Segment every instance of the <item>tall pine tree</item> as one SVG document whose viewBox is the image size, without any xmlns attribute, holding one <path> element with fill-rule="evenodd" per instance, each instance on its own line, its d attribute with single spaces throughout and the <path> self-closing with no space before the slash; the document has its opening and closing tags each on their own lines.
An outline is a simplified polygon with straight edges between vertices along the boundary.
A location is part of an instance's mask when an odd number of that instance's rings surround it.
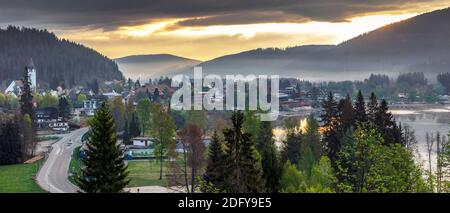
<svg viewBox="0 0 450 213">
<path fill-rule="evenodd" d="M 264 120 L 261 124 L 261 128 L 260 133 L 258 137 L 259 150 L 262 157 L 263 178 L 265 182 L 266 190 L 269 192 L 279 192 L 279 184 L 280 178 L 282 174 L 282 168 L 277 150 L 276 149 L 275 142 L 273 138 L 272 127 L 272 123 Z"/>
<path fill-rule="evenodd" d="M 339 121 L 339 134 L 340 134 L 339 138 L 341 138 L 343 134 L 344 134 L 351 128 L 355 125 L 355 120 L 356 116 L 355 112 L 353 108 L 352 101 L 349 95 L 344 99 L 340 100 L 339 104 L 338 105 L 339 117 L 338 115 Z"/>
<path fill-rule="evenodd" d="M 88 136 L 87 143 L 86 157 L 83 161 L 84 166 L 81 170 L 81 175 L 76 180 L 81 190 L 87 193 L 116 193 L 123 192 L 124 187 L 129 183 L 127 168 L 124 161 L 123 153 L 117 141 L 115 123 L 111 113 L 105 103 L 103 103 L 96 113 L 94 117 L 90 122 L 91 131 Z"/>
<path fill-rule="evenodd" d="M 238 111 L 232 114 L 232 127 L 223 131 L 227 147 L 226 152 L 226 163 L 225 174 L 227 174 L 226 183 L 226 191 L 236 193 L 251 193 L 264 192 L 264 183 L 262 177 L 263 173 L 261 165 L 261 158 L 259 154 L 251 140 L 251 135 L 243 132 L 244 116 L 242 112 Z"/>
<path fill-rule="evenodd" d="M 284 147 L 282 151 L 281 158 L 283 163 L 290 162 L 295 165 L 299 164 L 300 158 L 301 145 L 302 139 L 302 135 L 294 131 L 288 131 L 286 135 L 286 140 L 283 142 L 285 143 Z"/>
<path fill-rule="evenodd" d="M 376 115 L 378 111 L 378 107 L 379 107 L 378 101 L 376 96 L 375 93 L 372 92 L 370 96 L 369 101 L 367 104 L 367 114 L 368 120 L 369 122 L 374 124 L 377 122 Z"/>
<path fill-rule="evenodd" d="M 380 104 L 377 111 L 375 116 L 376 120 L 375 123 L 377 127 L 378 132 L 381 134 L 384 140 L 384 144 L 387 145 L 399 143 L 402 143 L 402 134 L 401 130 L 398 126 L 393 116 L 388 110 L 388 103 L 383 99 Z"/>
<path fill-rule="evenodd" d="M 130 136 L 131 138 L 140 136 L 141 134 L 140 126 L 139 121 L 137 117 L 136 112 L 133 112 L 131 116 L 131 120 L 129 126 L 129 130 Z"/>
<path fill-rule="evenodd" d="M 335 101 L 332 93 L 330 92 L 327 98 L 323 101 L 322 105 L 323 111 L 320 117 L 321 117 L 323 125 L 323 130 L 324 128 L 322 143 L 325 147 L 328 156 L 333 163 L 334 163 L 337 157 L 337 153 L 340 149 L 340 144 L 338 136 L 338 121 L 339 115 L 336 101 Z"/>
<path fill-rule="evenodd" d="M 225 177 L 224 170 L 225 166 L 224 157 L 224 151 L 222 139 L 221 139 L 218 134 L 215 130 L 211 139 L 211 144 L 209 145 L 208 156 L 208 163 L 205 172 L 203 176 L 203 180 L 207 182 L 212 184 L 215 188 L 222 189 L 224 188 Z"/>
<path fill-rule="evenodd" d="M 363 123 L 367 122 L 367 117 L 365 104 L 364 97 L 361 91 L 362 90 L 359 90 L 357 96 L 354 108 L 355 114 L 356 125 L 360 125 Z"/>
<path fill-rule="evenodd" d="M 306 144 L 311 150 L 313 154 L 316 161 L 319 161 L 322 155 L 323 150 L 322 149 L 321 142 L 321 138 L 319 130 L 319 124 L 317 120 L 316 119 L 314 114 L 312 114 L 308 117 L 307 121 L 306 132 L 305 130 L 304 139 Z"/>
<path fill-rule="evenodd" d="M 130 141 L 131 137 L 130 136 L 130 131 L 128 119 L 125 119 L 123 131 L 122 138 L 123 142 L 125 145 L 129 145 L 131 144 Z"/>
<path fill-rule="evenodd" d="M 59 100 L 58 104 L 59 116 L 65 119 L 66 120 L 68 120 L 70 115 L 71 108 L 71 104 L 70 103 L 66 97 L 61 97 Z"/>
<path fill-rule="evenodd" d="M 25 67 L 23 75 L 23 80 L 22 78 L 23 85 L 21 89 L 20 103 L 21 109 L 21 114 L 23 115 L 28 114 L 34 122 L 34 114 L 35 116 L 33 105 L 33 97 L 31 87 L 31 83 L 29 77 L 28 71 L 28 67 Z"/>
</svg>

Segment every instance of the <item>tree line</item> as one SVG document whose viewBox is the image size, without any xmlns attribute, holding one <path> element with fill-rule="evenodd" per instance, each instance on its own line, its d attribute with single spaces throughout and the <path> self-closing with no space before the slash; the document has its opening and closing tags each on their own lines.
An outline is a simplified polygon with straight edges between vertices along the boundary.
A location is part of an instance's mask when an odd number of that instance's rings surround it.
<svg viewBox="0 0 450 213">
<path fill-rule="evenodd" d="M 105 80 L 123 80 L 122 74 L 118 69 L 117 64 L 112 60 L 100 54 L 94 50 L 67 40 L 57 38 L 54 34 L 47 31 L 30 28 L 21 28 L 13 26 L 9 26 L 5 29 L 0 29 L 0 46 L 2 50 L 0 53 L 0 78 L 5 82 L 0 82 L 5 86 L 13 80 L 20 79 L 20 74 L 24 64 L 27 64 L 31 58 L 34 60 L 37 72 L 37 83 L 42 88 L 48 88 L 55 89 L 59 86 L 71 88 L 71 87 L 81 85 L 86 85 L 94 79 Z"/>
<path fill-rule="evenodd" d="M 275 144 L 272 122 L 264 122 L 259 120 L 254 111 L 236 111 L 231 113 L 228 121 L 214 120 L 215 126 L 211 129 L 207 128 L 208 115 L 202 111 L 186 111 L 185 125 L 178 129 L 174 123 L 170 109 L 161 104 L 144 99 L 139 102 L 137 107 L 129 112 L 135 126 L 140 128 L 140 135 L 150 135 L 156 139 L 155 153 L 160 164 L 160 179 L 166 177 L 170 186 L 182 187 L 187 192 L 229 192 L 240 193 L 283 192 L 287 193 L 318 192 L 324 193 L 337 192 L 371 193 L 430 192 L 436 191 L 425 178 L 426 174 L 416 161 L 415 152 L 416 141 L 413 132 L 409 127 L 398 124 L 390 113 L 386 100 L 379 101 L 373 92 L 366 103 L 363 93 L 359 92 L 354 103 L 349 95 L 338 101 L 331 92 L 323 102 L 321 115 L 310 115 L 306 120 L 306 125 L 300 125 L 299 120 L 289 119 L 284 124 L 286 136 L 282 144 Z M 123 153 L 117 148 L 116 129 L 111 106 L 104 105 L 91 123 L 92 135 L 89 140 L 89 150 L 92 150 L 85 161 L 84 175 L 80 177 L 83 184 L 80 184 L 85 192 L 121 192 L 128 182 L 126 167 L 123 163 Z M 440 192 L 449 184 L 442 178 L 449 167 L 450 150 L 447 146 L 440 151 L 441 176 Z M 96 179 L 106 172 L 113 177 L 102 181 Z M 164 161 L 168 161 L 166 173 L 162 171 Z M 211 135 L 209 144 L 205 144 L 206 135 Z M 117 183 L 121 188 L 106 188 Z M 102 182 L 105 188 L 94 188 Z"/>
<path fill-rule="evenodd" d="M 20 111 L 12 113 L 4 113 L 0 114 L 0 165 L 22 163 L 34 155 L 35 146 L 36 146 L 34 115 L 35 112 L 32 100 L 33 96 L 31 90 L 31 85 L 26 68 L 23 73 L 23 82 L 22 93 L 20 97 Z"/>
</svg>

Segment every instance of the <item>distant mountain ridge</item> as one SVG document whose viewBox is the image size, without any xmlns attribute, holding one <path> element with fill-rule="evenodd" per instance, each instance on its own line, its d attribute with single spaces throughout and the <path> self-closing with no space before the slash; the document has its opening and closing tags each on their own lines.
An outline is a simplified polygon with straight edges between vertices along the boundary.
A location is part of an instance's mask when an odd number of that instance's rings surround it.
<svg viewBox="0 0 450 213">
<path fill-rule="evenodd" d="M 24 66 L 27 65 L 31 58 L 33 59 L 37 73 L 37 83 L 42 87 L 47 87 L 54 88 L 60 85 L 70 87 L 77 85 L 86 85 L 96 79 L 100 81 L 107 80 L 119 80 L 123 79 L 123 75 L 119 70 L 115 62 L 103 55 L 92 49 L 76 43 L 63 39 L 59 39 L 52 33 L 45 30 L 41 30 L 28 28 L 21 28 L 10 26 L 6 29 L 0 29 L 0 82 L 4 86 L 14 80 L 22 78 Z"/>
<path fill-rule="evenodd" d="M 184 70 L 190 69 L 192 67 L 201 63 L 201 61 L 196 60 L 177 56 L 169 54 L 153 54 L 151 55 L 138 55 L 128 56 L 116 59 L 115 60 L 118 65 L 123 72 L 125 76 L 135 79 L 139 79 L 146 80 L 149 78 L 153 78 L 158 77 L 163 75 L 167 76 L 171 76 Z"/>
<path fill-rule="evenodd" d="M 191 61 L 180 66 L 180 61 L 186 62 L 184 58 L 168 55 L 135 56 L 128 58 L 116 60 L 125 74 L 131 73 L 135 76 L 151 75 L 155 77 L 162 75 L 171 76 L 178 73 L 192 74 L 192 67 L 197 66 L 202 66 L 204 74 L 217 74 L 221 75 L 234 74 L 241 74 L 245 75 L 252 74 L 277 74 L 283 77 L 293 77 L 319 81 L 340 80 L 361 80 L 368 77 L 372 73 L 386 74 L 393 77 L 400 73 L 413 72 L 423 72 L 429 77 L 433 77 L 441 72 L 450 72 L 450 8 L 448 8 L 419 15 L 415 17 L 379 28 L 361 35 L 337 45 L 309 45 L 286 48 L 278 48 L 256 49 L 234 54 L 222 56 L 205 62 Z M 143 62 L 147 62 L 146 67 L 142 67 Z M 171 60 L 172 67 L 166 64 Z"/>
<path fill-rule="evenodd" d="M 178 56 L 170 54 L 149 54 L 147 55 L 132 55 L 114 59 L 116 62 L 125 63 L 139 63 L 154 62 L 169 61 L 180 60 L 178 61 L 183 61 L 202 62 L 196 60 Z"/>
<path fill-rule="evenodd" d="M 382 73 L 393 75 L 404 72 L 414 72 L 421 71 L 429 75 L 435 75 L 442 72 L 450 72 L 450 9 L 448 8 L 427 13 L 402 21 L 388 25 L 356 37 L 337 45 L 312 45 L 281 49 L 258 49 L 220 57 L 200 64 L 205 73 L 224 74 L 279 74 L 286 77 L 304 77 L 311 80 L 346 80 L 361 79 L 372 73 Z"/>
</svg>

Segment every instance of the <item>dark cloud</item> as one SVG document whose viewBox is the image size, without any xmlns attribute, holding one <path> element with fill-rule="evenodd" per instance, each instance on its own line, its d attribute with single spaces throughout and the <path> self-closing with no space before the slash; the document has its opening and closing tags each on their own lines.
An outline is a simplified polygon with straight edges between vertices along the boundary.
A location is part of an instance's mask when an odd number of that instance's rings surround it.
<svg viewBox="0 0 450 213">
<path fill-rule="evenodd" d="M 178 26 L 198 26 L 221 25 L 245 24 L 268 23 L 285 22 L 298 23 L 305 22 L 311 20 L 311 19 L 301 16 L 293 14 L 286 14 L 280 11 L 271 11 L 265 12 L 251 11 L 249 12 L 239 12 L 220 15 L 215 15 L 207 17 L 202 17 L 189 19 L 182 21 L 178 22 Z"/>
<path fill-rule="evenodd" d="M 15 22 L 23 22 L 41 24 L 49 24 L 109 29 L 113 29 L 119 26 L 146 23 L 154 19 L 167 18 L 189 18 L 187 20 L 180 22 L 178 26 L 199 26 L 277 22 L 302 22 L 310 20 L 323 21 L 343 21 L 358 15 L 375 12 L 400 10 L 406 7 L 416 7 L 421 4 L 427 5 L 431 0 L 129 0 L 123 1 L 105 0 L 0 0 L 0 23 Z M 442 0 L 439 2 L 449 2 L 449 0 Z"/>
</svg>

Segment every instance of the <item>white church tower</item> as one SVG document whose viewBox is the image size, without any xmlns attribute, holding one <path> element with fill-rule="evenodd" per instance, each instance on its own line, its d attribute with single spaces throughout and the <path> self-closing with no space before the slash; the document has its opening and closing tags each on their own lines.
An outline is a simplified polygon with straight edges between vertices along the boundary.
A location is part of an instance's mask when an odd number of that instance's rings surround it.
<svg viewBox="0 0 450 213">
<path fill-rule="evenodd" d="M 32 91 L 34 91 L 35 92 L 37 87 L 36 76 L 36 71 L 33 60 L 31 57 L 29 65 L 27 66 L 29 79 L 30 79 L 31 87 Z"/>
<path fill-rule="evenodd" d="M 36 74 L 36 70 L 32 58 L 31 58 L 28 66 L 26 66 L 30 83 L 31 89 L 34 92 L 36 92 L 37 86 Z M 21 88 L 20 88 L 22 80 L 13 80 L 7 88 L 4 93 L 6 94 L 10 94 L 19 95 L 20 93 Z"/>
</svg>

